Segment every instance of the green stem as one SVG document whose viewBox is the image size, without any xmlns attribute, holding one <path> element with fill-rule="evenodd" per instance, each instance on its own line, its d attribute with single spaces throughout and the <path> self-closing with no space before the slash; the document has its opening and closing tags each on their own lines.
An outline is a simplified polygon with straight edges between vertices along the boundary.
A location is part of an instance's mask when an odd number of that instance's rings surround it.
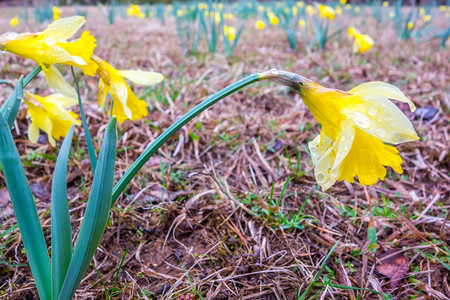
<svg viewBox="0 0 450 300">
<path fill-rule="evenodd" d="M 73 78 L 77 88 L 78 103 L 79 105 L 80 113 L 82 121 L 83 128 L 85 135 L 88 150 L 89 158 L 90 156 L 91 166 L 94 174 L 96 169 L 97 161 L 95 150 L 90 133 L 82 103 L 81 98 L 79 85 L 74 72 L 73 66 L 71 66 L 71 70 Z"/>
<path fill-rule="evenodd" d="M 23 88 L 25 88 L 35 76 L 41 72 L 42 70 L 41 66 L 38 66 L 29 74 L 24 78 L 23 83 Z"/>
<path fill-rule="evenodd" d="M 151 143 L 126 172 L 115 186 L 113 190 L 112 201 L 112 205 L 124 190 L 131 180 L 143 166 L 152 155 L 174 134 L 187 123 L 208 108 L 221 100 L 231 94 L 251 84 L 266 78 L 257 73 L 236 82 L 216 93 L 196 106 L 174 123 L 169 127 Z"/>
</svg>

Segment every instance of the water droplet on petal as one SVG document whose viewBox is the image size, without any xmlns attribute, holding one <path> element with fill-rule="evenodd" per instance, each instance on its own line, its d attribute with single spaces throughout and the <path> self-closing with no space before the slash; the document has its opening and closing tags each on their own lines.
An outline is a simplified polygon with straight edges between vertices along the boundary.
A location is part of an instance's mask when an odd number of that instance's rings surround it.
<svg viewBox="0 0 450 300">
<path fill-rule="evenodd" d="M 318 182 L 320 183 L 324 181 L 325 178 L 323 174 L 322 173 L 318 173 L 316 177 Z"/>
<path fill-rule="evenodd" d="M 357 127 L 362 128 L 367 128 L 371 125 L 371 121 L 364 113 L 358 112 L 352 112 L 350 115 L 351 118 Z"/>
<path fill-rule="evenodd" d="M 375 116 L 377 114 L 378 110 L 378 106 L 377 105 L 374 105 L 370 106 L 368 110 L 368 114 L 371 116 Z"/>
<path fill-rule="evenodd" d="M 52 46 L 56 44 L 57 43 L 56 39 L 55 39 L 52 37 L 48 37 L 45 41 L 45 42 L 48 46 Z"/>
</svg>

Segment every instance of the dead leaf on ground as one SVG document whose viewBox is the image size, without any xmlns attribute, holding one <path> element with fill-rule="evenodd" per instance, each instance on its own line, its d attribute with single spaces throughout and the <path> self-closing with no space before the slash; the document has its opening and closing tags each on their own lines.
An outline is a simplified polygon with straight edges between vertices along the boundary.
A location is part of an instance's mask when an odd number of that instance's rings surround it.
<svg viewBox="0 0 450 300">
<path fill-rule="evenodd" d="M 378 272 L 391 279 L 391 288 L 397 287 L 399 281 L 404 278 L 409 269 L 409 264 L 410 264 L 409 260 L 400 249 L 390 249 L 380 256 L 380 262 L 376 268 Z"/>
</svg>

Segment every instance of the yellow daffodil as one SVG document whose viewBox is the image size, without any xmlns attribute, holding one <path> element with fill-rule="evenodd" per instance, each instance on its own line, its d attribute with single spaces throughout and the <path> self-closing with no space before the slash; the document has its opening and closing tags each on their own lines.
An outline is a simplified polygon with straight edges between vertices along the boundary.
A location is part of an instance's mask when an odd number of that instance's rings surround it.
<svg viewBox="0 0 450 300">
<path fill-rule="evenodd" d="M 383 1 L 382 5 L 384 6 L 382 7 L 388 7 L 389 6 L 389 2 L 387 1 Z"/>
<path fill-rule="evenodd" d="M 408 21 L 407 28 L 408 30 L 412 30 L 414 26 L 414 23 L 410 21 L 409 23 Z"/>
<path fill-rule="evenodd" d="M 123 123 L 126 119 L 133 120 L 141 119 L 147 115 L 147 106 L 146 102 L 139 99 L 136 96 L 125 81 L 124 77 L 136 84 L 149 86 L 156 84 L 163 80 L 163 75 L 159 73 L 136 70 L 117 70 L 105 61 L 93 54 L 92 58 L 98 65 L 97 73 L 100 77 L 99 83 L 98 100 L 99 106 L 102 108 L 105 103 L 108 93 L 112 96 L 113 102 L 112 114 L 116 116 L 119 123 Z"/>
<path fill-rule="evenodd" d="M 299 19 L 298 23 L 300 27 L 304 28 L 306 25 L 306 24 L 305 20 L 301 19 Z"/>
<path fill-rule="evenodd" d="M 271 13 L 268 14 L 269 18 L 269 21 L 271 25 L 276 26 L 279 24 L 279 20 L 277 16 L 275 14 Z"/>
<path fill-rule="evenodd" d="M 446 6 L 444 5 L 440 5 L 439 8 L 440 11 L 445 12 L 446 10 Z"/>
<path fill-rule="evenodd" d="M 259 30 L 263 30 L 265 25 L 263 21 L 259 20 L 257 22 L 256 20 L 255 27 L 255 28 Z"/>
<path fill-rule="evenodd" d="M 68 97 L 61 94 L 55 94 L 45 97 L 41 97 L 37 95 L 26 93 L 24 99 L 28 109 L 28 113 L 31 120 L 31 124 L 28 128 L 28 137 L 31 142 L 36 143 L 39 137 L 39 130 L 44 131 L 48 136 L 48 141 L 52 146 L 56 146 L 56 141 L 65 136 L 73 123 L 79 124 L 78 115 L 67 109 L 78 104 L 78 99 Z"/>
<path fill-rule="evenodd" d="M 346 10 L 350 10 L 352 8 L 351 4 L 347 3 L 344 7 Z"/>
<path fill-rule="evenodd" d="M 354 12 L 357 13 L 361 12 L 360 11 L 360 7 L 358 6 L 357 6 L 354 8 Z"/>
<path fill-rule="evenodd" d="M 426 13 L 425 9 L 422 7 L 419 9 L 419 14 L 421 15 L 425 15 Z"/>
<path fill-rule="evenodd" d="M 352 27 L 348 27 L 348 34 L 352 37 L 354 38 L 353 51 L 355 53 L 363 53 L 371 49 L 374 44 L 374 43 L 373 39 L 369 36 L 364 34 L 362 34 L 356 29 Z"/>
<path fill-rule="evenodd" d="M 390 18 L 394 18 L 395 16 L 395 12 L 391 12 L 393 11 L 389 12 L 389 16 Z"/>
<path fill-rule="evenodd" d="M 336 6 L 335 10 L 337 15 L 341 15 L 343 12 L 340 6 Z"/>
<path fill-rule="evenodd" d="M 297 4 L 296 5 L 300 8 L 304 7 L 304 2 L 303 1 L 299 1 L 295 3 Z"/>
<path fill-rule="evenodd" d="M 146 18 L 145 17 L 145 15 L 140 9 L 140 5 L 130 4 L 126 11 L 128 16 L 136 16 L 142 19 Z"/>
<path fill-rule="evenodd" d="M 318 4 L 319 12 L 320 17 L 326 19 L 333 20 L 335 17 L 335 10 L 331 7 L 326 5 L 320 4 Z"/>
<path fill-rule="evenodd" d="M 216 24 L 220 24 L 222 19 L 221 14 L 219 12 L 215 12 L 214 15 L 214 19 Z"/>
<path fill-rule="evenodd" d="M 230 26 L 224 25 L 223 30 L 224 30 L 224 34 L 228 39 L 229 42 L 233 41 L 236 37 L 236 29 L 234 27 Z"/>
<path fill-rule="evenodd" d="M 428 22 L 431 21 L 431 16 L 429 13 L 428 15 L 424 15 L 423 18 L 424 22 Z"/>
<path fill-rule="evenodd" d="M 322 125 L 321 134 L 308 144 L 311 152 L 315 176 L 317 181 L 323 190 L 330 188 L 335 182 L 345 180 L 352 183 L 357 175 L 361 185 L 372 185 L 387 175 L 386 167 L 391 167 L 398 173 L 402 173 L 402 160 L 397 149 L 387 144 L 398 144 L 419 139 L 410 121 L 397 106 L 388 99 L 393 99 L 408 103 L 411 111 L 415 110 L 414 104 L 396 87 L 383 82 L 372 82 L 364 83 L 346 92 L 335 89 L 327 88 L 299 75 L 277 70 L 266 72 L 261 74 L 263 79 L 271 79 L 295 89 L 300 95 L 314 117 Z"/>
<path fill-rule="evenodd" d="M 19 21 L 18 17 L 13 17 L 10 21 L 9 23 L 11 27 L 15 27 L 19 25 Z"/>
<path fill-rule="evenodd" d="M 63 18 L 53 22 L 43 32 L 33 33 L 25 33 L 19 34 L 10 32 L 0 35 L 0 49 L 36 61 L 42 68 L 46 79 L 49 86 L 59 93 L 74 97 L 76 96 L 74 89 L 67 84 L 58 70 L 53 64 L 65 64 L 75 66 L 81 69 L 86 75 L 93 76 L 97 68 L 96 63 L 91 60 L 91 56 L 96 45 L 95 40 L 87 31 L 83 32 L 80 38 L 71 42 L 67 42 L 85 23 L 84 17 L 77 16 L 67 18 Z"/>
<path fill-rule="evenodd" d="M 59 7 L 55 6 L 53 6 L 52 9 L 53 16 L 53 20 L 55 21 L 60 19 L 60 14 L 61 16 L 62 11 Z"/>
<path fill-rule="evenodd" d="M 347 0 L 340 0 L 340 4 L 345 5 L 347 2 Z"/>
<path fill-rule="evenodd" d="M 226 20 L 230 20 L 234 18 L 234 15 L 231 13 L 227 13 L 223 14 L 223 19 Z"/>
<path fill-rule="evenodd" d="M 292 9 L 292 14 L 293 16 L 297 16 L 298 12 L 298 8 L 295 6 L 293 6 Z"/>
<path fill-rule="evenodd" d="M 307 13 L 311 16 L 314 15 L 314 10 L 313 6 L 309 5 L 307 5 L 306 8 Z"/>
</svg>

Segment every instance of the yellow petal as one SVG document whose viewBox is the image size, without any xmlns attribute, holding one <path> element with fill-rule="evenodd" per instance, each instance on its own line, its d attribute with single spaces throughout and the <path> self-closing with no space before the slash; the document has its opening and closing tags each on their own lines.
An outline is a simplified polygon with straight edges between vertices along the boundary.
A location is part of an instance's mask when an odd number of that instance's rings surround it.
<svg viewBox="0 0 450 300">
<path fill-rule="evenodd" d="M 53 44 L 57 42 L 65 42 L 73 36 L 74 36 L 77 31 L 86 23 L 85 18 L 81 16 L 74 16 L 70 17 L 59 19 L 50 24 L 43 32 L 43 34 L 50 43 L 54 40 Z"/>
<path fill-rule="evenodd" d="M 78 104 L 78 99 L 66 96 L 67 95 L 59 94 L 53 94 L 46 97 L 45 98 L 46 103 L 52 104 L 57 106 L 63 109 L 66 109 L 74 106 Z"/>
<path fill-rule="evenodd" d="M 385 166 L 391 166 L 396 172 L 401 174 L 403 171 L 401 167 L 402 159 L 398 153 L 398 150 L 394 147 L 383 144 L 380 140 L 370 135 L 359 129 L 356 129 L 355 136 L 352 147 L 346 158 L 342 163 L 340 173 L 338 180 L 346 180 L 349 182 L 353 182 L 355 176 L 357 176 L 361 185 L 373 185 L 379 179 L 383 180 L 386 175 L 386 170 Z"/>
<path fill-rule="evenodd" d="M 64 78 L 57 68 L 53 65 L 52 64 L 49 68 L 45 68 L 43 69 L 43 73 L 47 83 L 49 86 L 51 88 L 58 93 L 60 93 L 66 95 L 70 97 L 75 98 L 77 97 L 77 94 L 75 90 L 70 84 L 66 82 Z"/>
<path fill-rule="evenodd" d="M 149 86 L 147 85 L 154 85 L 160 82 L 165 78 L 162 74 L 155 72 L 150 72 L 138 70 L 119 70 L 119 74 L 124 77 L 136 84 Z"/>
<path fill-rule="evenodd" d="M 394 86 L 390 84 L 378 81 L 373 81 L 371 82 L 364 83 L 350 90 L 349 93 L 356 94 L 362 96 L 370 95 L 375 94 L 381 95 L 390 99 L 394 99 L 406 103 L 408 103 L 411 111 L 414 111 L 416 108 L 414 104 L 411 100 L 407 98 L 401 90 Z"/>
<path fill-rule="evenodd" d="M 417 140 L 418 137 L 410 121 L 403 113 L 400 109 L 384 96 L 375 94 L 365 95 L 363 102 L 355 102 L 342 109 L 342 113 L 352 120 L 355 126 L 386 143 L 395 144 Z"/>
<path fill-rule="evenodd" d="M 121 81 L 114 81 L 116 82 L 112 82 L 111 86 L 110 93 L 113 97 L 114 102 L 113 105 L 113 113 L 114 111 L 114 107 L 119 106 L 121 106 L 123 112 L 128 119 L 132 119 L 132 115 L 131 111 L 128 106 L 128 89 L 129 89 L 126 83 Z M 117 116 L 119 120 L 119 115 L 117 115 Z"/>
</svg>

